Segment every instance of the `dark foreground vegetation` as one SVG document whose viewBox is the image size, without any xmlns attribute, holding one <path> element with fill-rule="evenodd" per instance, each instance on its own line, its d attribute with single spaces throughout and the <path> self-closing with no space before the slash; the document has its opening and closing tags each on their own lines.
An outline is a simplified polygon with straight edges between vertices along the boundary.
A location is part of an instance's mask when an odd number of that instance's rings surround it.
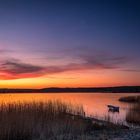
<svg viewBox="0 0 140 140">
<path fill-rule="evenodd" d="M 128 112 L 126 116 L 126 121 L 133 124 L 138 125 L 140 125 L 140 103 L 136 104 L 134 104 L 130 110 Z"/>
<path fill-rule="evenodd" d="M 93 118 L 87 118 L 85 117 L 85 113 L 82 107 L 78 105 L 74 106 L 70 104 L 66 104 L 58 101 L 49 101 L 46 103 L 41 103 L 43 102 L 37 103 L 31 103 L 1 104 L 0 107 L 0 140 L 76 140 L 88 140 L 93 139 L 93 136 L 95 136 L 96 131 L 111 130 L 126 129 L 126 128 L 120 125 L 116 125 L 108 122 L 104 123 L 105 122 L 100 122 L 101 124 L 100 125 L 98 121 L 91 119 Z M 100 132 L 99 135 L 103 134 L 104 133 Z M 102 140 L 104 140 L 104 135 Z M 87 139 L 87 135 L 89 136 Z"/>
<path fill-rule="evenodd" d="M 140 93 L 140 86 L 121 86 L 117 87 L 92 87 L 84 88 L 86 87 L 76 88 L 51 88 L 35 89 L 9 89 L 5 88 L 3 90 L 1 87 L 0 92 L 1 93 L 65 93 L 74 92 L 77 93 L 75 92 L 79 93 L 77 92 L 83 93 L 81 92 L 85 93 L 84 92 L 88 93 L 95 92 L 99 93 L 97 92 L 108 93 Z"/>
<path fill-rule="evenodd" d="M 0 140 L 29 140 L 42 138 L 43 139 L 53 137 L 67 133 L 72 133 L 73 135 L 85 132 L 86 131 L 91 128 L 91 123 L 84 121 L 80 118 L 73 118 L 73 116 L 69 115 L 70 113 L 76 115 L 83 116 L 84 114 L 82 107 L 78 106 L 75 107 L 70 105 L 65 104 L 57 101 L 53 102 L 52 101 L 48 101 L 47 103 L 27 103 L 21 104 L 23 103 L 15 104 L 1 104 L 0 109 Z"/>
<path fill-rule="evenodd" d="M 123 97 L 118 100 L 122 102 L 132 103 L 131 106 L 132 106 L 129 110 L 126 116 L 126 120 L 129 124 L 130 123 L 137 125 L 140 125 L 140 96 L 130 96 L 126 97 Z"/>
</svg>

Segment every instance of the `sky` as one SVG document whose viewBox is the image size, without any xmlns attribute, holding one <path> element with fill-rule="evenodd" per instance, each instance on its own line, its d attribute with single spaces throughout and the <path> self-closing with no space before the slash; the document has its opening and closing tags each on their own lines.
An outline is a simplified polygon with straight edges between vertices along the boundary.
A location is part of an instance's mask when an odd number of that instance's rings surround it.
<svg viewBox="0 0 140 140">
<path fill-rule="evenodd" d="M 140 7 L 139 9 L 140 2 L 137 0 L 60 0 L 0 0 L 0 88 L 32 88 L 55 87 L 90 87 L 131 85 L 140 85 Z"/>
</svg>

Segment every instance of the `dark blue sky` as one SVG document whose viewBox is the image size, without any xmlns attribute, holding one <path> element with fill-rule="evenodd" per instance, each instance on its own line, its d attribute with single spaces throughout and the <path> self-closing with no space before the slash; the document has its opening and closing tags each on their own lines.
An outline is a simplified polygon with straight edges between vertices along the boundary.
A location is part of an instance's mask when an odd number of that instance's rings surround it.
<svg viewBox="0 0 140 140">
<path fill-rule="evenodd" d="M 23 62 L 27 61 L 31 64 L 45 66 L 68 65 L 74 62 L 79 65 L 84 62 L 88 63 L 95 61 L 94 66 L 97 62 L 104 65 L 112 65 L 113 62 L 113 68 L 118 68 L 127 72 L 140 72 L 140 54 L 139 56 L 140 48 L 140 2 L 136 0 L 70 0 L 0 0 L 0 39 L 1 61 L 6 61 L 12 58 L 13 61 L 17 60 Z"/>
</svg>

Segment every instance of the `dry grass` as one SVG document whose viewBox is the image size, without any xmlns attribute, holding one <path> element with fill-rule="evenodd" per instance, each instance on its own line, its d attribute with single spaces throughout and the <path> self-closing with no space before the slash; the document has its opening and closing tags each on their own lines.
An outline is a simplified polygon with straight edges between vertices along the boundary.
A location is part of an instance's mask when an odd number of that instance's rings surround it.
<svg viewBox="0 0 140 140">
<path fill-rule="evenodd" d="M 66 104 L 59 101 L 49 101 L 45 103 L 41 102 L 37 103 L 36 102 L 28 103 L 18 103 L 0 104 L 0 140 L 74 140 L 78 139 L 89 140 L 93 137 L 89 137 L 91 132 L 95 132 L 92 130 L 101 130 L 118 129 L 118 128 L 122 129 L 123 128 L 117 125 L 113 125 L 112 123 L 102 121 L 98 121 L 96 120 L 93 124 L 93 120 L 89 118 L 89 119 L 85 117 L 85 113 L 82 106 L 76 105 Z"/>
<path fill-rule="evenodd" d="M 133 106 L 128 112 L 126 116 L 126 121 L 130 123 L 137 124 L 135 125 L 140 125 L 140 103 L 136 104 L 133 105 Z"/>
<path fill-rule="evenodd" d="M 91 122 L 84 120 L 84 111 L 82 107 L 77 105 L 78 106 L 71 106 L 73 105 L 63 103 L 59 101 L 49 101 L 46 103 L 41 103 L 43 102 L 37 103 L 31 103 L 1 104 L 0 107 L 0 140 L 30 140 L 47 139 L 66 134 L 66 135 L 70 135 L 74 136 L 78 134 L 82 134 L 89 130 L 90 126 L 91 126 Z"/>
<path fill-rule="evenodd" d="M 130 123 L 137 125 L 140 125 L 140 96 L 129 96 L 127 97 L 123 97 L 119 99 L 119 101 L 131 103 L 133 103 L 131 108 L 129 110 L 126 116 L 126 120 L 129 124 Z"/>
</svg>

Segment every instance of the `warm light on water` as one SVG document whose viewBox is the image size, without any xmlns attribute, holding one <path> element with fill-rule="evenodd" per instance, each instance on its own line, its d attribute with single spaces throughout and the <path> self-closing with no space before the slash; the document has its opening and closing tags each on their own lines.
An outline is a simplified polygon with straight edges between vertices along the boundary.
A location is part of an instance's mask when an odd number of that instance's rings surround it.
<svg viewBox="0 0 140 140">
<path fill-rule="evenodd" d="M 123 121 L 125 120 L 125 116 L 131 104 L 119 102 L 118 100 L 120 97 L 137 95 L 139 94 L 133 93 L 52 93 L 44 94 L 46 93 L 38 94 L 40 93 L 35 93 L 33 94 L 0 94 L 0 103 L 13 103 L 24 102 L 45 102 L 49 100 L 60 100 L 63 102 L 81 105 L 83 106 L 85 111 L 87 115 L 98 116 L 99 118 L 103 118 L 108 115 L 116 121 Z M 118 113 L 109 113 L 108 110 L 107 105 L 109 104 L 120 107 L 120 112 Z"/>
</svg>

